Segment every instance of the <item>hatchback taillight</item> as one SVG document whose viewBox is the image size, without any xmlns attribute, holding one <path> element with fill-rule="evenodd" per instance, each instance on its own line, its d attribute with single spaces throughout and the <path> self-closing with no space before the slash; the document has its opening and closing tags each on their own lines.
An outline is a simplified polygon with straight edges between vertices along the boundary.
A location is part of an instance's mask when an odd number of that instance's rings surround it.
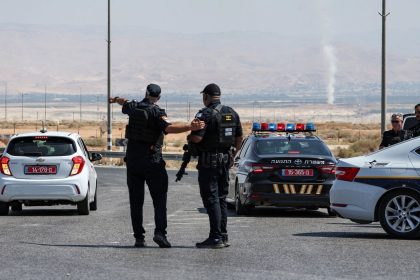
<svg viewBox="0 0 420 280">
<path fill-rule="evenodd" d="M 71 171 L 70 176 L 73 176 L 81 173 L 83 169 L 85 162 L 85 161 L 82 156 L 77 156 L 72 158 L 73 164 L 72 170 Z"/>
<path fill-rule="evenodd" d="M 0 158 L 0 172 L 5 175 L 10 176 L 12 176 L 12 174 L 10 170 L 9 165 L 10 159 L 7 157 L 5 156 Z"/>
<path fill-rule="evenodd" d="M 338 167 L 336 170 L 336 177 L 338 180 L 349 181 L 353 181 L 360 169 L 361 168 L 351 167 Z"/>
</svg>

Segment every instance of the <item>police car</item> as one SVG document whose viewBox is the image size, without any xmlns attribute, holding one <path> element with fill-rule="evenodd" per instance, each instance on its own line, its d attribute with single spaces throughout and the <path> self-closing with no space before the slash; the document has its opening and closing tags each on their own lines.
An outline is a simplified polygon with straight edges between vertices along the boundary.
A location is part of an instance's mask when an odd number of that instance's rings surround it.
<svg viewBox="0 0 420 280">
<path fill-rule="evenodd" d="M 336 171 L 337 181 L 335 181 L 330 193 L 331 207 L 341 216 L 358 223 L 367 223 L 379 221 L 384 230 L 390 235 L 402 238 L 415 238 L 420 237 L 420 136 L 389 147 L 365 156 L 339 160 Z"/>
<path fill-rule="evenodd" d="M 230 186 L 229 195 L 227 199 L 228 203 L 235 205 L 235 209 L 238 214 L 245 214 L 252 208 L 258 206 L 271 206 L 313 209 L 329 208 L 329 192 L 335 177 L 335 169 L 337 161 L 325 143 L 318 137 L 312 134 L 316 131 L 313 124 L 254 123 L 252 134 L 245 139 L 239 152 L 234 160 L 234 164 L 230 172 Z"/>
<path fill-rule="evenodd" d="M 59 132 L 43 132 L 17 135 L 11 138 L 4 152 L 0 157 L 0 215 L 8 215 L 10 206 L 13 211 L 22 211 L 22 205 L 29 206 L 39 206 L 65 204 L 77 205 L 78 212 L 82 215 L 88 215 L 91 210 L 97 210 L 97 175 L 92 162 L 101 159 L 101 155 L 97 153 L 89 153 L 82 139 L 78 134 Z"/>
</svg>

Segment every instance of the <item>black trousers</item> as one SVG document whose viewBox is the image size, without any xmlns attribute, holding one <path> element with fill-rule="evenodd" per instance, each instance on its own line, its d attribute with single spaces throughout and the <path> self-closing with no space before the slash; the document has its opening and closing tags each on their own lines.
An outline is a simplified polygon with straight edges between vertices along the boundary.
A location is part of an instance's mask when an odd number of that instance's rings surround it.
<svg viewBox="0 0 420 280">
<path fill-rule="evenodd" d="M 142 159 L 138 159 L 127 157 L 127 181 L 129 192 L 129 196 L 132 224 L 135 238 L 140 239 L 144 238 L 145 231 L 143 225 L 143 207 L 144 201 L 145 183 L 147 183 L 153 202 L 154 208 L 155 234 L 160 233 L 166 235 L 167 221 L 167 203 L 168 177 L 164 161 L 157 163 Z"/>
<path fill-rule="evenodd" d="M 223 166 L 216 168 L 207 168 L 200 166 L 198 168 L 198 176 L 200 192 L 204 206 L 206 209 L 209 217 L 210 229 L 209 237 L 217 239 L 227 237 L 227 204 L 226 199 L 229 189 L 229 175 L 227 166 Z"/>
</svg>

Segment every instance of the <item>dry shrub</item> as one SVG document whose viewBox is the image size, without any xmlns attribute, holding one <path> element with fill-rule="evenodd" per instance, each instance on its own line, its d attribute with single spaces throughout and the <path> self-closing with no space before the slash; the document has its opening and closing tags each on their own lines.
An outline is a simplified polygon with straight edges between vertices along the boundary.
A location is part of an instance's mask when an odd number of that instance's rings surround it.
<svg viewBox="0 0 420 280">
<path fill-rule="evenodd" d="M 84 139 L 85 144 L 89 147 L 102 147 L 106 145 L 106 140 L 102 138 L 98 138 L 94 137 L 95 138 L 90 138 Z"/>
<path fill-rule="evenodd" d="M 366 139 L 359 140 L 350 145 L 348 149 L 343 149 L 339 148 L 337 151 L 337 157 L 341 158 L 345 158 L 363 155 L 376 151 L 378 149 L 380 142 L 380 138 L 376 136 L 377 137 L 364 138 Z"/>
</svg>

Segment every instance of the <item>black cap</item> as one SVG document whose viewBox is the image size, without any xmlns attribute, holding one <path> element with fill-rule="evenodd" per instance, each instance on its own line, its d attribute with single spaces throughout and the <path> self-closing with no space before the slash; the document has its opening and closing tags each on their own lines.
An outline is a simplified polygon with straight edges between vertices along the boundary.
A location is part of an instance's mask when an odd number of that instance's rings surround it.
<svg viewBox="0 0 420 280">
<path fill-rule="evenodd" d="M 206 94 L 212 96 L 219 96 L 221 95 L 221 91 L 218 85 L 217 85 L 213 83 L 208 85 L 207 85 L 201 93 L 204 94 Z"/>
<path fill-rule="evenodd" d="M 148 92 L 150 96 L 155 97 L 159 97 L 161 92 L 161 89 L 159 85 L 155 84 L 149 84 L 147 87 L 147 92 Z"/>
</svg>

